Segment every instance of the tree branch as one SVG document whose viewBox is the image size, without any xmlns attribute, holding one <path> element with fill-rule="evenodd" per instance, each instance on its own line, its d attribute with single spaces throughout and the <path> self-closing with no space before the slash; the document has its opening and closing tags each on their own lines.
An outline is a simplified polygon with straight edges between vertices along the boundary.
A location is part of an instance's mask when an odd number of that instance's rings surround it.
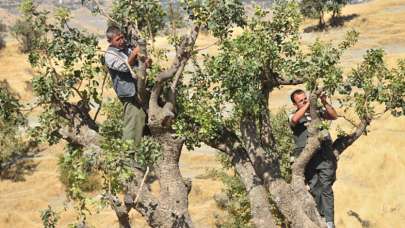
<svg viewBox="0 0 405 228">
<path fill-rule="evenodd" d="M 338 155 L 342 153 L 351 145 L 362 135 L 367 132 L 367 126 L 371 123 L 371 119 L 369 116 L 365 115 L 361 120 L 360 124 L 358 125 L 356 129 L 352 134 L 344 136 L 339 137 L 334 141 L 332 145 L 333 147 L 335 156 Z"/>
<path fill-rule="evenodd" d="M 310 101 L 310 111 L 311 121 L 308 127 L 308 133 L 309 135 L 307 143 L 305 147 L 301 153 L 295 161 L 292 167 L 293 176 L 302 177 L 304 176 L 304 171 L 307 164 L 314 154 L 317 149 L 320 148 L 321 143 L 319 133 L 320 133 L 319 128 L 321 124 L 321 120 L 318 114 L 317 101 L 318 95 L 322 89 L 318 89 L 317 91 L 311 93 L 309 97 Z"/>
<path fill-rule="evenodd" d="M 122 203 L 117 196 L 114 196 L 110 194 L 106 195 L 105 198 L 107 198 L 109 202 L 111 207 L 115 212 L 119 222 L 119 227 L 122 228 L 131 228 L 131 226 L 129 218 L 129 214 L 128 214 L 131 208 Z"/>
<path fill-rule="evenodd" d="M 269 202 L 267 196 L 267 192 L 264 186 L 263 180 L 257 175 L 247 153 L 235 134 L 234 134 L 225 128 L 224 129 L 217 139 L 207 142 L 208 145 L 221 151 L 228 155 L 232 163 L 240 177 L 246 189 L 251 206 L 252 219 L 255 226 L 259 228 L 272 227 L 277 227 L 271 211 Z"/>
<path fill-rule="evenodd" d="M 113 22 L 118 25 L 120 24 L 120 23 L 108 15 L 108 14 L 103 8 L 98 0 L 92 0 L 93 2 L 94 3 L 95 3 L 100 11 L 100 14 L 112 22 Z"/>
<path fill-rule="evenodd" d="M 304 80 L 300 79 L 285 79 L 280 77 L 279 76 L 276 80 L 279 85 L 296 85 L 303 84 L 304 82 Z"/>
<path fill-rule="evenodd" d="M 183 39 L 183 41 L 178 48 L 176 53 L 176 57 L 173 62 L 172 66 L 168 69 L 158 74 L 156 79 L 156 83 L 152 89 L 150 98 L 149 103 L 149 116 L 148 125 L 152 128 L 162 126 L 166 126 L 170 125 L 171 121 L 174 117 L 174 102 L 168 102 L 161 108 L 158 102 L 159 98 L 163 90 L 164 82 L 174 77 L 176 77 L 173 84 L 171 89 L 172 97 L 171 99 L 175 99 L 175 89 L 178 81 L 182 73 L 187 62 L 191 56 L 199 31 L 199 25 L 194 25 L 189 36 Z"/>
</svg>

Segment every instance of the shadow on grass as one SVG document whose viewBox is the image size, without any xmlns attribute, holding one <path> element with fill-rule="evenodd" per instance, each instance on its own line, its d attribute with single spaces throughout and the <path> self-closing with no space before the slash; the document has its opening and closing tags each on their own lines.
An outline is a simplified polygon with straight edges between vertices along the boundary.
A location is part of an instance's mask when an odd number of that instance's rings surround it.
<svg viewBox="0 0 405 228">
<path fill-rule="evenodd" d="M 345 23 L 346 23 L 360 16 L 359 14 L 351 14 L 349 15 L 339 16 L 335 18 L 329 20 L 327 24 L 323 26 L 317 25 L 316 25 L 309 26 L 303 29 L 304 33 L 319 32 L 326 31 L 330 28 L 343 27 Z"/>
<path fill-rule="evenodd" d="M 352 210 L 350 210 L 347 212 L 348 216 L 352 216 L 353 217 L 361 224 L 362 228 L 367 228 L 371 227 L 371 225 L 370 221 L 363 219 L 362 219 L 358 213 Z"/>
<path fill-rule="evenodd" d="M 34 145 L 27 144 L 25 151 L 22 153 L 17 154 L 11 157 L 6 161 L 0 164 L 0 180 L 10 180 L 15 182 L 24 181 L 26 175 L 30 175 L 37 170 L 38 163 L 33 159 L 41 150 Z"/>
<path fill-rule="evenodd" d="M 344 26 L 345 23 L 350 21 L 360 16 L 359 14 L 354 13 L 349 15 L 339 16 L 335 18 L 329 20 L 329 23 L 331 27 L 340 27 Z"/>
</svg>

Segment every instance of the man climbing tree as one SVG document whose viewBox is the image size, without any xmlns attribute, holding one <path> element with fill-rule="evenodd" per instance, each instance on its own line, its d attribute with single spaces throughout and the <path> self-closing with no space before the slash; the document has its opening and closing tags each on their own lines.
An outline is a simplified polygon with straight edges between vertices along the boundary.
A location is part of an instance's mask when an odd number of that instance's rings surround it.
<svg viewBox="0 0 405 228">
<path fill-rule="evenodd" d="M 116 93 L 123 105 L 123 120 L 123 140 L 133 140 L 135 145 L 139 144 L 142 137 L 143 130 L 145 125 L 145 119 L 146 115 L 142 108 L 140 103 L 136 94 L 136 75 L 131 74 L 131 68 L 139 64 L 138 59 L 140 53 L 139 46 L 132 49 L 129 48 L 126 42 L 123 34 L 117 26 L 109 26 L 106 32 L 107 39 L 110 44 L 105 55 L 105 61 L 112 79 L 114 89 Z"/>
<path fill-rule="evenodd" d="M 215 148 L 228 157 L 246 189 L 251 209 L 252 221 L 256 227 L 276 227 L 276 214 L 282 214 L 284 220 L 293 227 L 322 227 L 326 225 L 319 215 L 313 198 L 306 189 L 304 174 L 305 167 L 320 144 L 320 132 L 324 127 L 317 113 L 316 103 L 321 90 L 333 95 L 339 93 L 347 106 L 353 108 L 360 118 L 352 133 L 339 135 L 332 143 L 333 152 L 340 154 L 364 133 L 375 114 L 373 106 L 376 102 L 385 104 L 387 110 L 401 116 L 405 110 L 403 98 L 405 89 L 404 81 L 405 61 L 400 63 L 398 69 L 390 70 L 385 67 L 382 50 L 368 51 L 362 64 L 345 78 L 339 64 L 341 53 L 356 41 L 357 35 L 353 31 L 337 46 L 317 42 L 310 46 L 308 52 L 302 52 L 299 40 L 300 14 L 295 1 L 276 1 L 270 21 L 266 10 L 256 9 L 253 17 L 248 20 L 241 2 L 237 0 L 213 0 L 203 1 L 185 0 L 183 6 L 190 23 L 188 32 L 171 38 L 174 55 L 170 62 L 162 60 L 147 71 L 140 57 L 136 93 L 147 110 L 151 138 L 142 141 L 136 149 L 139 157 L 128 157 L 129 145 L 105 129 L 116 129 L 118 124 L 111 124 L 109 117 L 100 124 L 92 114 L 91 105 L 102 102 L 98 76 L 104 76 L 100 63 L 97 37 L 82 32 L 69 26 L 69 13 L 62 9 L 56 16 L 53 24 L 48 19 L 48 13 L 37 9 L 31 0 L 23 0 L 24 18 L 45 34 L 35 39 L 35 48 L 30 53 L 29 59 L 36 72 L 32 85 L 42 111 L 35 135 L 51 144 L 63 139 L 67 144 L 63 162 L 72 171 L 69 176 L 73 184 L 67 187 L 68 196 L 75 201 L 79 225 L 86 225 L 88 196 L 79 188 L 90 170 L 96 170 L 103 176 L 102 203 L 109 205 L 114 211 L 121 227 L 130 227 L 132 223 L 129 214 L 132 209 L 137 210 L 151 227 L 193 227 L 192 219 L 188 210 L 188 196 L 191 190 L 191 181 L 181 175 L 179 161 L 184 142 L 191 147 L 203 142 Z M 308 128 L 309 135 L 307 144 L 290 169 L 290 179 L 281 175 L 279 149 L 283 145 L 275 141 L 268 108 L 270 91 L 284 85 L 294 85 L 304 83 L 309 93 L 311 122 Z M 140 35 L 148 39 L 146 43 L 139 44 L 141 55 L 158 54 L 153 44 L 155 35 L 164 27 L 164 10 L 159 1 L 151 0 L 136 1 L 128 0 L 114 0 L 111 14 L 107 14 L 100 8 L 99 13 L 106 15 L 110 22 L 118 22 L 126 36 Z M 217 38 L 219 50 L 216 56 L 205 56 L 204 69 L 200 68 L 196 54 L 200 49 L 195 46 L 200 30 L 207 28 Z M 189 60 L 193 60 L 195 68 L 190 73 L 190 81 L 183 80 L 182 76 Z M 154 170 L 154 178 L 147 178 L 149 172 L 134 168 L 134 161 Z M 151 179 L 159 184 L 158 195 L 151 191 Z M 239 35 L 230 35 L 234 26 L 244 27 Z"/>
<path fill-rule="evenodd" d="M 337 160 L 331 149 L 327 143 L 321 143 L 321 147 L 317 149 L 317 150 L 305 168 L 305 180 L 310 189 L 310 192 L 314 198 L 319 212 L 321 216 L 325 217 L 328 228 L 334 228 L 334 198 L 332 186 L 336 178 Z M 309 109 L 310 105 L 308 98 L 304 91 L 298 88 L 291 93 L 291 100 L 297 109 L 294 113 L 291 114 L 289 119 L 291 130 L 292 128 L 295 144 L 295 148 L 293 154 L 294 157 L 298 157 L 305 147 L 307 143 L 308 135 L 308 131 L 307 127 L 311 120 Z M 332 120 L 337 119 L 337 114 L 335 110 L 326 100 L 326 95 L 322 94 L 320 98 L 324 109 L 322 109 L 320 115 L 323 119 Z M 329 138 L 325 140 L 331 140 L 329 133 L 327 133 Z"/>
</svg>

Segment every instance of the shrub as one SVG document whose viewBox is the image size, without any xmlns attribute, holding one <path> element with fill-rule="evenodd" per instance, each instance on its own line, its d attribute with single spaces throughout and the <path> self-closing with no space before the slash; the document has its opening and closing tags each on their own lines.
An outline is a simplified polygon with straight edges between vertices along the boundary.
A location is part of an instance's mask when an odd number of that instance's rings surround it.
<svg viewBox="0 0 405 228">
<path fill-rule="evenodd" d="M 66 156 L 60 156 L 59 159 L 59 179 L 68 189 L 72 186 L 77 171 L 72 163 L 73 161 L 71 159 Z M 82 191 L 86 192 L 90 192 L 101 189 L 101 179 L 97 172 L 93 170 L 87 170 L 87 172 L 85 172 L 84 179 L 80 182 L 79 186 Z"/>
<path fill-rule="evenodd" d="M 19 44 L 19 48 L 21 52 L 26 53 L 32 50 L 34 47 L 36 37 L 39 37 L 40 34 L 30 22 L 21 20 L 17 20 L 15 24 L 11 27 L 10 31 L 12 36 L 17 40 Z"/>
<path fill-rule="evenodd" d="M 11 92 L 8 86 L 8 83 L 4 81 L 0 83 L 0 151 L 0 165 L 2 171 L 5 170 L 8 163 L 28 151 L 28 144 L 24 142 L 19 129 L 25 125 L 26 120 L 20 110 L 21 106 L 17 99 L 17 95 Z"/>
</svg>

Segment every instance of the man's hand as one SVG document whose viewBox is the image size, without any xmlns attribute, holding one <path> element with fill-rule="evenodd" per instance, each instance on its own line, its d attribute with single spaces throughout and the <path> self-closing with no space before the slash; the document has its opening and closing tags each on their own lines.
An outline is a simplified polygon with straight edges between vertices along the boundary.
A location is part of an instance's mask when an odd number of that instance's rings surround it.
<svg viewBox="0 0 405 228">
<path fill-rule="evenodd" d="M 321 93 L 320 98 L 322 104 L 324 105 L 328 103 L 326 99 L 327 99 L 327 97 L 326 93 L 322 92 L 324 93 Z"/>
<path fill-rule="evenodd" d="M 148 58 L 147 58 L 145 62 L 145 67 L 147 68 L 151 68 L 152 64 L 152 59 Z"/>
<path fill-rule="evenodd" d="M 328 103 L 326 99 L 327 99 L 326 93 L 323 92 L 319 97 L 323 106 L 325 107 L 326 111 L 326 119 L 331 120 L 336 120 L 338 115 L 337 114 L 336 110 Z"/>
<path fill-rule="evenodd" d="M 136 48 L 133 48 L 131 53 L 128 58 L 128 62 L 130 66 L 134 66 L 137 60 L 140 53 L 140 48 L 138 47 L 134 47 Z"/>
</svg>

